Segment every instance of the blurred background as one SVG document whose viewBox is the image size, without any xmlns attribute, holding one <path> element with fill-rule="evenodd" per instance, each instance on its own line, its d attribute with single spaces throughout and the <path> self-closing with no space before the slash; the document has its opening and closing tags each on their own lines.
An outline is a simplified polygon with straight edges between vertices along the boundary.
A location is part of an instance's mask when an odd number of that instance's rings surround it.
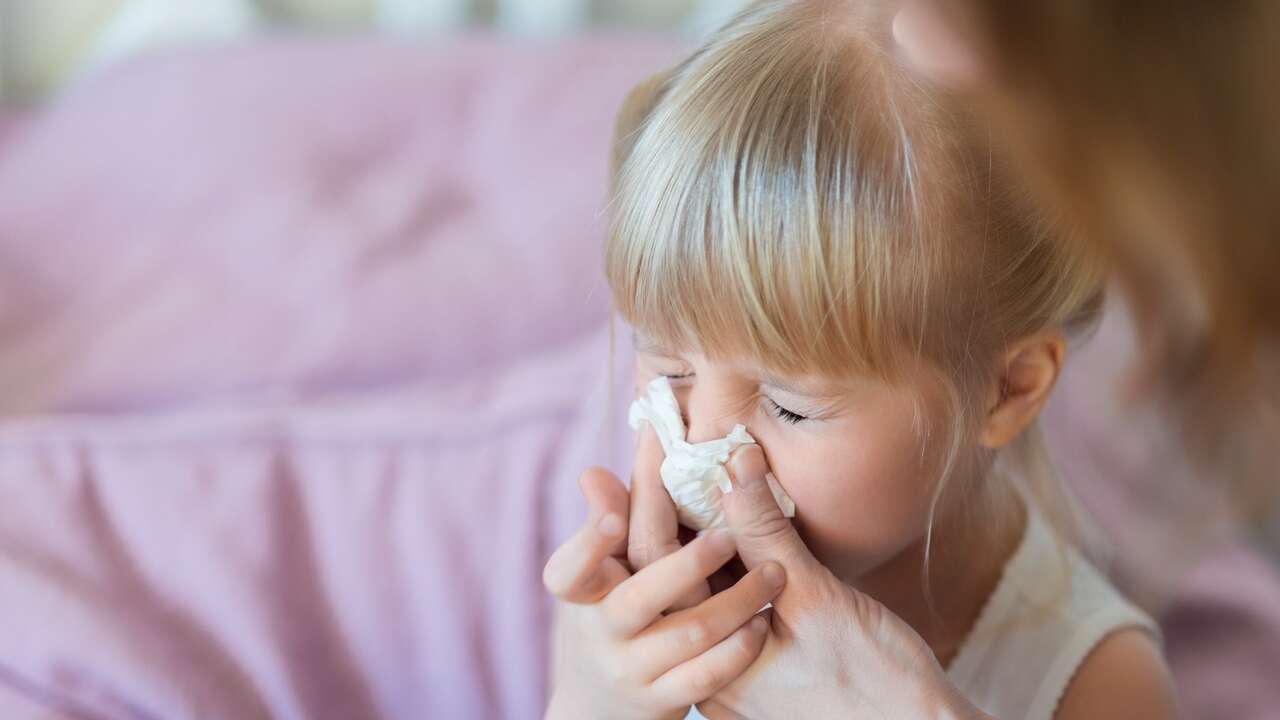
<svg viewBox="0 0 1280 720">
<path fill-rule="evenodd" d="M 744 3 L 738 0 L 389 0 L 0 0 L 0 99 L 32 101 L 115 60 L 144 49 L 184 43 L 219 41 L 268 31 L 337 33 L 382 32 L 409 37 L 430 38 L 461 30 L 493 30 L 529 37 L 548 38 L 594 28 L 682 32 L 696 35 L 705 32 Z"/>
</svg>

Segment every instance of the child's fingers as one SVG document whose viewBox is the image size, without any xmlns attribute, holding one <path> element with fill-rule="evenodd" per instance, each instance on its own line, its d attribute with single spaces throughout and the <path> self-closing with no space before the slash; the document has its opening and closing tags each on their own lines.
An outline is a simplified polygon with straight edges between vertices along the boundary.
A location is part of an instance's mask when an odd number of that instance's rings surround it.
<svg viewBox="0 0 1280 720">
<path fill-rule="evenodd" d="M 649 424 L 645 423 L 640 429 L 631 484 L 630 503 L 630 529 L 626 556 L 632 568 L 636 572 L 679 549 L 677 512 L 674 503 L 663 485 L 659 471 L 664 455 L 659 439 Z"/>
<path fill-rule="evenodd" d="M 705 578 L 728 561 L 736 551 L 732 536 L 725 530 L 716 530 L 697 538 L 674 553 L 659 560 L 622 583 L 602 602 L 602 610 L 607 624 L 618 637 L 630 637 L 649 625 L 666 610 L 700 583 L 705 585 Z"/>
<path fill-rule="evenodd" d="M 758 657 L 767 639 L 768 622 L 762 616 L 757 616 L 702 654 L 679 665 L 660 676 L 650 685 L 663 705 L 681 706 L 699 703 L 711 697 L 737 679 Z"/>
<path fill-rule="evenodd" d="M 611 556 L 611 550 L 618 546 L 620 538 L 625 537 L 625 521 L 617 513 L 609 513 L 599 520 L 586 525 L 554 552 L 544 568 L 543 581 L 548 591 L 563 601 L 577 603 L 588 603 L 597 601 L 630 575 L 618 560 Z"/>
<path fill-rule="evenodd" d="M 677 611 L 695 607 L 711 596 L 709 583 L 704 581 L 697 584 L 673 602 L 668 609 L 670 611 Z"/>
<path fill-rule="evenodd" d="M 555 552 L 544 567 L 543 580 L 548 591 L 565 602 L 590 603 L 601 598 L 630 575 L 625 568 L 610 556 L 621 555 L 625 548 L 629 502 L 627 490 L 613 474 L 604 468 L 590 467 L 579 477 L 579 484 L 589 508 L 587 524 Z"/>
<path fill-rule="evenodd" d="M 587 503 L 589 512 L 589 523 L 597 522 L 610 514 L 615 514 L 627 521 L 630 514 L 630 498 L 626 487 L 613 473 L 603 467 L 590 467 L 579 476 L 579 486 Z M 609 554 L 621 557 L 626 548 L 627 534 L 625 529 L 613 542 L 609 549 Z"/>
<path fill-rule="evenodd" d="M 697 606 L 713 594 L 710 577 L 707 582 L 700 583 L 680 598 L 669 608 L 667 612 L 673 612 Z M 681 539 L 681 546 L 696 537 L 695 532 L 680 525 L 678 535 Z M 715 573 L 722 572 L 723 567 Z"/>
<path fill-rule="evenodd" d="M 630 567 L 636 572 L 680 549 L 678 517 L 675 505 L 662 482 L 659 470 L 664 457 L 660 441 L 650 425 L 644 424 L 640 430 L 632 479 L 630 527 L 627 554 Z M 707 583 L 700 583 L 670 606 L 678 610 L 695 606 L 711 595 Z"/>
<path fill-rule="evenodd" d="M 768 563 L 750 572 L 731 587 L 715 595 L 696 607 L 666 616 L 635 640 L 632 646 L 638 664 L 637 669 L 647 678 L 655 678 L 669 670 L 706 652 L 747 623 L 778 594 L 785 582 L 784 571 L 775 563 Z"/>
</svg>

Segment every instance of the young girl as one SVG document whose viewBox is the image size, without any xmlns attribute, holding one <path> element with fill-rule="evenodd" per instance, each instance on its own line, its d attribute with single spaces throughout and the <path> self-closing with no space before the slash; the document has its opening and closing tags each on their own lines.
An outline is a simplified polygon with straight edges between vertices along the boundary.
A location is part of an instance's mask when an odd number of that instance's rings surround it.
<svg viewBox="0 0 1280 720">
<path fill-rule="evenodd" d="M 1151 620 L 1127 603 L 1070 545 L 1069 515 L 1035 449 L 1035 420 L 1061 370 L 1067 338 L 1090 327 L 1102 304 L 1098 263 L 1073 244 L 1059 243 L 1006 180 L 979 127 L 902 73 L 884 49 L 888 28 L 877 8 L 830 0 L 755 3 L 670 74 L 637 90 L 624 108 L 607 268 L 616 307 L 637 333 L 637 392 L 664 376 L 676 396 L 689 444 L 724 438 L 739 423 L 755 438 L 727 464 L 733 485 L 720 499 L 728 527 L 679 543 L 673 504 L 659 478 L 663 452 L 652 430 L 643 424 L 630 492 L 602 469 L 582 476 L 593 519 L 552 557 L 544 574 L 549 589 L 561 599 L 549 717 L 682 717 L 692 702 L 710 717 L 945 717 L 982 712 L 998 718 L 1171 717 L 1173 700 Z M 748 572 L 727 588 L 706 579 L 737 554 Z M 784 517 L 763 479 L 768 471 L 795 505 L 794 525 Z"/>
</svg>

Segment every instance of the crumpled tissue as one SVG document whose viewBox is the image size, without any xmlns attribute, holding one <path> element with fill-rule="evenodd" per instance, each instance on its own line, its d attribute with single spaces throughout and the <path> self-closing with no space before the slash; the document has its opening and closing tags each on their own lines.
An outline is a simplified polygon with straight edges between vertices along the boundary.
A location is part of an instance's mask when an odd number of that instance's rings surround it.
<svg viewBox="0 0 1280 720">
<path fill-rule="evenodd" d="M 724 438 L 693 444 L 686 441 L 686 431 L 679 406 L 667 377 L 659 376 L 648 384 L 646 394 L 631 403 L 628 420 L 632 429 L 639 430 L 642 422 L 647 422 L 653 427 L 666 455 L 659 469 L 663 484 L 675 503 L 680 523 L 695 530 L 723 527 L 726 523 L 720 503 L 721 496 L 733 491 L 728 472 L 723 465 L 738 446 L 756 442 L 740 423 Z M 770 472 L 765 479 L 785 517 L 795 517 L 795 505 Z"/>
</svg>

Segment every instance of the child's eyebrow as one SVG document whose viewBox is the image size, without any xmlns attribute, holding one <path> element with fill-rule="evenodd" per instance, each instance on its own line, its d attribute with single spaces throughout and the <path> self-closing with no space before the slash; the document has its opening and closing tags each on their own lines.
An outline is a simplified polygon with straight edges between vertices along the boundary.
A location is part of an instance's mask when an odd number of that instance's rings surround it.
<svg viewBox="0 0 1280 720">
<path fill-rule="evenodd" d="M 789 379 L 766 372 L 761 374 L 761 380 L 764 384 L 791 394 L 820 399 L 834 399 L 842 395 L 842 391 L 837 385 L 819 384 L 806 385 L 797 380 Z"/>
<path fill-rule="evenodd" d="M 762 381 L 766 384 L 777 389 L 785 391 L 792 394 L 808 396 L 816 395 L 811 388 L 807 388 L 799 384 L 795 381 L 771 374 L 766 373 L 761 376 Z"/>
</svg>

